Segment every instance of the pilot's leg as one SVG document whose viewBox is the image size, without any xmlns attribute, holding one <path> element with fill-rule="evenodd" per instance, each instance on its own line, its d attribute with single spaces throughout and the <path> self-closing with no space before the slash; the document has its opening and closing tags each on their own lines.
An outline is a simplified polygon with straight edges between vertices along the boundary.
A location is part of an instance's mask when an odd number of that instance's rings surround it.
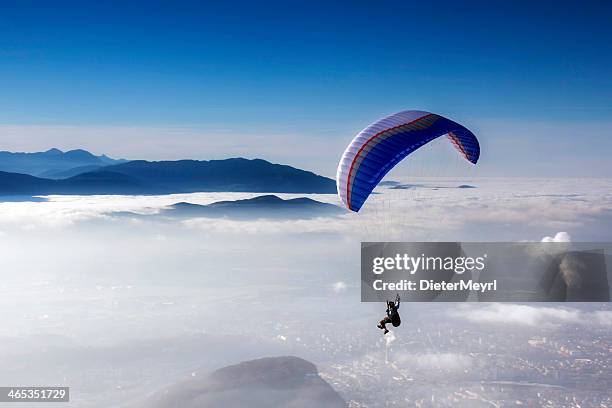
<svg viewBox="0 0 612 408">
<path fill-rule="evenodd" d="M 379 323 L 377 327 L 384 330 L 386 334 L 388 331 L 386 327 L 386 324 L 391 323 L 391 319 L 387 316 L 385 316 Z"/>
</svg>

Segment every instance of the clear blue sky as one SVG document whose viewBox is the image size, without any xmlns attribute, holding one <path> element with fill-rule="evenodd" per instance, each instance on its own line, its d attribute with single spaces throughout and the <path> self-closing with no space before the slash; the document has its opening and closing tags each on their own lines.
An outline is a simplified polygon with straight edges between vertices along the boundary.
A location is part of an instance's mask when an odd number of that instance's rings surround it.
<svg viewBox="0 0 612 408">
<path fill-rule="evenodd" d="M 483 139 L 483 168 L 490 175 L 612 175 L 609 159 L 612 147 L 612 2 L 461 2 L 277 2 L 146 2 L 127 5 L 122 2 L 17 2 L 0 5 L 0 133 L 0 149 L 35 150 L 56 146 L 64 148 L 81 147 L 118 156 L 159 159 L 184 157 L 201 158 L 248 155 L 309 167 L 326 174 L 333 173 L 343 147 L 357 131 L 379 117 L 403 109 L 425 109 L 453 118 L 474 130 Z"/>
</svg>

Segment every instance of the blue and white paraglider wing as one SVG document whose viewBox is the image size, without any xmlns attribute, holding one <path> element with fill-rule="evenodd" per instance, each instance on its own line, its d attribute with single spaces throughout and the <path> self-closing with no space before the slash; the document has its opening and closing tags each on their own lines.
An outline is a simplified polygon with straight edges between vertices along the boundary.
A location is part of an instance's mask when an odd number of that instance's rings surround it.
<svg viewBox="0 0 612 408">
<path fill-rule="evenodd" d="M 476 164 L 479 158 L 480 150 L 479 142 L 473 133 L 461 125 L 439 115 L 423 111 L 408 110 L 397 113 L 382 119 L 370 125 L 359 133 L 347 147 L 339 163 L 337 174 L 337 185 L 338 193 L 344 205 L 351 211 L 358 212 L 375 187 L 392 168 L 407 156 L 422 146 L 441 136 L 446 135 L 450 141 L 469 162 Z"/>
</svg>

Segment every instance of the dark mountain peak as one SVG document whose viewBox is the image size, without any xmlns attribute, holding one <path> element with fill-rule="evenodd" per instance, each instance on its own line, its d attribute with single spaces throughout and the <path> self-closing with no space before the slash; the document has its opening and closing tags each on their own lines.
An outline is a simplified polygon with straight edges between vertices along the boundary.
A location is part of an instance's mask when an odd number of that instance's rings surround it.
<svg viewBox="0 0 612 408">
<path fill-rule="evenodd" d="M 308 205 L 314 204 L 319 202 L 310 198 L 304 197 L 301 197 L 297 198 L 286 200 L 293 204 Z"/>
<path fill-rule="evenodd" d="M 248 199 L 244 199 L 232 201 L 221 201 L 210 204 L 209 207 L 232 204 L 233 205 L 272 205 L 284 203 L 288 202 L 275 195 L 263 195 Z"/>
<path fill-rule="evenodd" d="M 73 149 L 75 150 L 70 150 L 64 153 L 64 156 L 68 158 L 79 159 L 100 159 L 88 151 L 81 149 Z"/>
<path fill-rule="evenodd" d="M 276 384 L 288 382 L 302 382 L 310 376 L 314 377 L 319 375 L 316 366 L 312 363 L 300 358 L 292 356 L 276 357 L 263 358 L 244 362 L 222 368 L 213 372 L 209 377 L 213 380 L 222 383 L 229 388 L 258 384 Z"/>
<path fill-rule="evenodd" d="M 59 149 L 55 148 L 52 148 L 42 153 L 49 155 L 60 155 L 64 153 Z"/>
<path fill-rule="evenodd" d="M 252 198 L 230 201 L 220 201 L 205 206 L 211 208 L 224 206 L 227 207 L 259 207 L 264 208 L 287 207 L 285 208 L 294 207 L 297 205 L 303 206 L 304 204 L 313 206 L 313 207 L 328 207 L 326 206 L 335 207 L 333 205 L 320 202 L 304 197 L 285 200 L 275 195 L 263 195 Z"/>
<path fill-rule="evenodd" d="M 272 408 L 312 408 L 346 408 L 346 403 L 332 387 L 320 377 L 314 364 L 300 358 L 288 356 L 257 359 L 222 368 L 206 376 L 193 378 L 173 386 L 157 394 L 143 405 L 149 408 L 168 408 L 172 407 L 191 408 L 227 407 Z"/>
<path fill-rule="evenodd" d="M 317 217 L 332 217 L 341 215 L 345 212 L 337 206 L 303 197 L 284 200 L 275 195 L 264 195 L 252 198 L 230 201 L 220 201 L 206 205 L 202 205 L 185 202 L 180 202 L 172 205 L 162 212 L 163 216 L 180 217 L 229 218 L 246 220 L 253 219 L 309 219 Z"/>
<path fill-rule="evenodd" d="M 252 201 L 257 202 L 280 202 L 284 200 L 275 195 L 263 195 L 261 196 L 255 197 L 251 199 Z"/>
<path fill-rule="evenodd" d="M 242 157 L 230 157 L 232 158 L 222 159 L 215 159 L 210 161 L 233 161 L 238 162 L 255 161 L 259 161 L 266 162 L 265 160 L 261 159 L 256 159 L 258 158 L 253 159 L 249 159 Z"/>
</svg>

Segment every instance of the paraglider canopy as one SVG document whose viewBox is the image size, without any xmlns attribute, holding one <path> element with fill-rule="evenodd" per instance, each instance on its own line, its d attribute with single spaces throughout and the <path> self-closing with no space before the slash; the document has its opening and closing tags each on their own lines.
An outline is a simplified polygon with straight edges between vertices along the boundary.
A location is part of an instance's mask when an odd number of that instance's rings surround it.
<svg viewBox="0 0 612 408">
<path fill-rule="evenodd" d="M 359 211 L 373 190 L 383 178 L 393 167 L 407 156 L 422 146 L 439 137 L 445 135 L 466 160 L 474 164 L 478 161 L 480 153 L 479 142 L 473 133 L 458 123 L 436 114 L 424 111 L 408 110 L 386 117 L 370 125 L 359 133 L 347 147 L 340 161 L 337 172 L 337 187 L 339 196 L 347 209 L 355 212 Z"/>
</svg>

